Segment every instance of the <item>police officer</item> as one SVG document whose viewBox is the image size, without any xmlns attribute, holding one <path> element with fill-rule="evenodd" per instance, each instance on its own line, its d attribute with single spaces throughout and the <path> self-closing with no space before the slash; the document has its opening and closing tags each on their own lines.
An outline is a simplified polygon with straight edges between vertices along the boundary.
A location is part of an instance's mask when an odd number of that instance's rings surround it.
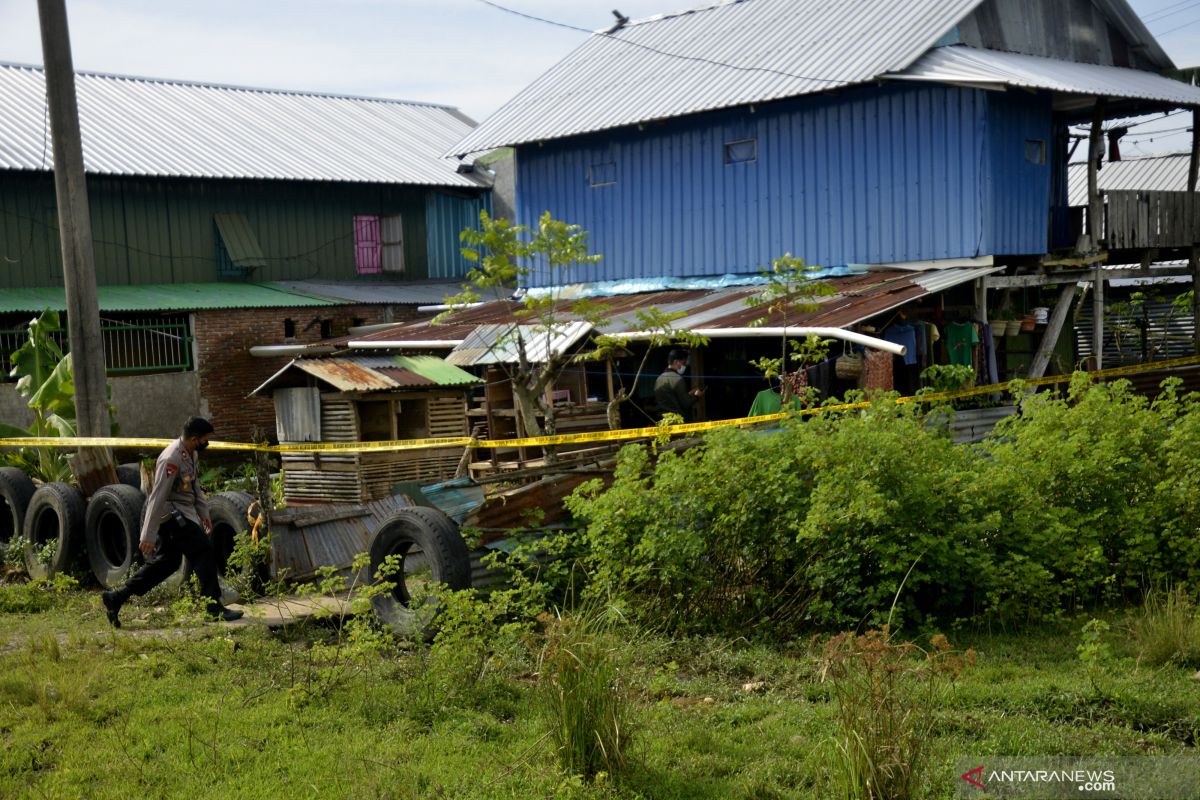
<svg viewBox="0 0 1200 800">
<path fill-rule="evenodd" d="M 686 370 L 689 360 L 688 350 L 678 349 L 671 349 L 668 355 L 668 364 L 663 373 L 657 377 L 654 388 L 656 402 L 661 416 L 669 412 L 677 414 L 687 422 L 691 411 L 698 399 L 703 393 L 702 389 L 697 388 L 689 391 L 682 376 Z"/>
<path fill-rule="evenodd" d="M 201 593 L 208 598 L 207 613 L 211 618 L 232 621 L 242 617 L 243 612 L 222 606 L 214 551 L 210 539 L 212 528 L 206 500 L 198 481 L 198 453 L 207 447 L 213 427 L 206 419 L 194 417 L 185 423 L 181 437 L 163 450 L 157 460 L 152 490 L 145 505 L 139 547 L 147 561 L 121 589 L 101 593 L 110 624 L 120 628 L 119 611 L 131 595 L 142 596 L 176 572 L 183 557 L 187 557 L 200 583 Z"/>
</svg>

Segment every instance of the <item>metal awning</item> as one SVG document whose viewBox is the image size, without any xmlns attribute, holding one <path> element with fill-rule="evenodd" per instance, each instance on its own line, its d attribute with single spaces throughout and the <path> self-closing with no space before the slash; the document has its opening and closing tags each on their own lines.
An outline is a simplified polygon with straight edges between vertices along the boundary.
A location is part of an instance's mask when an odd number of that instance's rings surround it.
<svg viewBox="0 0 1200 800">
<path fill-rule="evenodd" d="M 905 70 L 884 76 L 896 80 L 974 85 L 989 88 L 1017 87 L 1096 97 L 1151 101 L 1175 106 L 1200 107 L 1200 88 L 1147 71 L 1066 61 L 1015 53 L 986 50 L 959 45 L 934 48 Z"/>
</svg>

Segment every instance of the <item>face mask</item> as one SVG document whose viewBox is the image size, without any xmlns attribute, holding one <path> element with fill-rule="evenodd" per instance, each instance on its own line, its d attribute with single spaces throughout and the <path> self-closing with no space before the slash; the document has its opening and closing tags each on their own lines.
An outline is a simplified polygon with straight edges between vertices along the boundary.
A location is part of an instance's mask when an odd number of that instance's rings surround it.
<svg viewBox="0 0 1200 800">
<path fill-rule="evenodd" d="M 208 448 L 209 442 L 205 441 L 197 444 L 196 451 L 203 451 Z"/>
<path fill-rule="evenodd" d="M 686 371 L 688 366 L 685 362 L 685 364 L 680 366 L 677 371 L 678 371 L 678 374 L 683 375 Z"/>
</svg>

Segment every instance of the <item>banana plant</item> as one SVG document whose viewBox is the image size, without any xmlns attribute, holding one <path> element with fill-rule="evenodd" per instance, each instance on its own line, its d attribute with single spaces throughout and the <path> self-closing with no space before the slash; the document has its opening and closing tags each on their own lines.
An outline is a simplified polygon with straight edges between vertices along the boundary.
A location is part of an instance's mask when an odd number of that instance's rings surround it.
<svg viewBox="0 0 1200 800">
<path fill-rule="evenodd" d="M 33 424 L 27 430 L 0 422 L 0 438 L 74 436 L 76 431 L 73 373 L 70 356 L 64 354 L 52 334 L 62 328 L 59 313 L 47 310 L 28 324 L 28 338 L 20 348 L 11 354 L 9 378 L 17 378 L 16 392 L 27 399 L 27 403 L 34 416 Z M 7 464 L 21 468 L 33 477 L 46 481 L 70 480 L 71 472 L 66 453 L 58 448 L 34 447 L 0 453 L 0 458 Z"/>
</svg>

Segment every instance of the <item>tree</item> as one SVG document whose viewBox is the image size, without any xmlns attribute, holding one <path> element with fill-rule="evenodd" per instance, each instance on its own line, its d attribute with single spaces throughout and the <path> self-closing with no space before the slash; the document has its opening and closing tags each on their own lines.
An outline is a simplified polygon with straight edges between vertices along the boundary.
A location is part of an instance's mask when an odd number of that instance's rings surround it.
<svg viewBox="0 0 1200 800">
<path fill-rule="evenodd" d="M 76 432 L 74 386 L 71 359 L 65 355 L 51 334 L 62 329 L 59 313 L 48 310 L 28 323 L 28 338 L 10 357 L 11 366 L 10 377 L 17 378 L 16 392 L 25 399 L 34 416 L 34 422 L 27 430 L 0 422 L 0 436 L 13 438 L 36 437 L 74 436 Z M 72 474 L 65 451 L 37 446 L 5 454 L 4 461 L 46 481 L 69 480 Z"/>
<path fill-rule="evenodd" d="M 814 273 L 820 271 L 819 267 L 806 264 L 804 260 L 786 252 L 782 257 L 773 260 L 770 269 L 761 268 L 760 273 L 767 281 L 760 293 L 746 299 L 747 305 L 764 309 L 764 315 L 750 322 L 750 327 L 762 327 L 774 316 L 781 320 L 780 355 L 777 359 L 766 357 L 750 362 L 769 380 L 775 377 L 784 378 L 788 376 L 789 362 L 798 366 L 796 378 L 800 371 L 826 357 L 831 340 L 823 340 L 814 335 L 788 342 L 787 328 L 794 314 L 810 313 L 818 308 L 817 298 L 831 296 L 836 290 L 829 284 L 814 279 Z M 786 405 L 793 395 L 795 380 L 781 380 L 781 402 Z"/>
<path fill-rule="evenodd" d="M 463 257 L 476 264 L 459 294 L 445 298 L 449 309 L 434 320 L 439 322 L 467 305 L 480 301 L 483 291 L 491 294 L 498 300 L 503 300 L 540 266 L 549 269 L 552 285 L 562 285 L 558 277 L 577 265 L 596 263 L 602 256 L 588 252 L 587 233 L 577 226 L 552 218 L 548 211 L 541 216 L 534 230 L 481 212 L 479 229 L 465 229 L 460 235 Z M 516 407 L 527 435 L 554 435 L 556 431 L 555 408 L 546 398 L 547 390 L 576 356 L 569 348 L 555 344 L 573 322 L 584 321 L 598 329 L 606 324 L 602 310 L 593 302 L 581 300 L 569 303 L 563 301 L 560 289 L 543 292 L 525 292 L 514 314 L 514 323 L 507 334 L 495 343 L 498 350 L 513 352 L 513 361 L 502 360 L 499 366 L 511 381 Z M 554 461 L 553 449 L 547 449 L 547 461 Z M 538 361 L 530 357 L 536 345 Z"/>
</svg>

